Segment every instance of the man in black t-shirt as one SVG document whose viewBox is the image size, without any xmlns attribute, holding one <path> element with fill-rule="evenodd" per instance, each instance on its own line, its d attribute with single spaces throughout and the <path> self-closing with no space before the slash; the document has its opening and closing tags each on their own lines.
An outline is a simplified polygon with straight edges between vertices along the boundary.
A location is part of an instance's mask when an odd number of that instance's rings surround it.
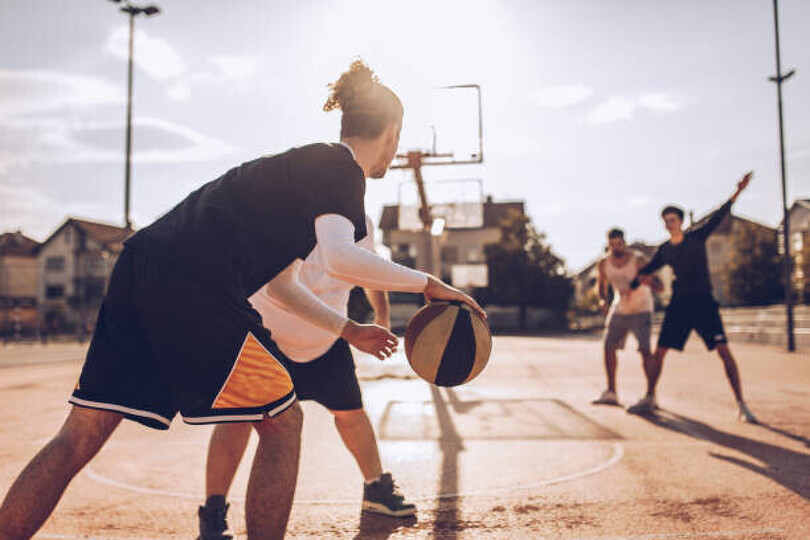
<svg viewBox="0 0 810 540">
<path fill-rule="evenodd" d="M 354 244 L 366 234 L 364 198 L 366 178 L 383 178 L 396 153 L 403 116 L 402 103 L 392 91 L 378 82 L 369 68 L 358 60 L 335 84 L 325 110 L 337 107 L 342 111 L 340 144 L 317 143 L 243 164 L 199 188 L 161 218 L 129 239 L 115 265 L 81 374 L 70 400 L 73 406 L 58 433 L 34 457 L 11 486 L 0 508 L 0 540 L 31 538 L 50 515 L 70 481 L 96 455 L 124 418 L 158 429 L 167 429 L 177 412 L 190 424 L 251 422 L 260 439 L 251 471 L 244 514 L 249 538 L 283 538 L 297 480 L 302 416 L 291 378 L 279 360 L 281 354 L 248 298 L 264 285 L 292 311 L 365 352 L 384 360 L 397 348 L 397 338 L 381 326 L 356 324 L 320 301 L 296 279 L 301 263 L 318 244 L 326 266 L 354 285 L 375 284 L 375 289 L 423 292 L 426 298 L 466 302 L 482 315 L 483 311 L 470 297 L 435 278 L 372 255 Z"/>
<path fill-rule="evenodd" d="M 649 283 L 651 274 L 663 266 L 668 265 L 672 268 L 675 276 L 671 301 L 667 309 L 655 353 L 645 361 L 645 373 L 648 385 L 647 393 L 639 402 L 628 408 L 628 412 L 637 414 L 652 413 L 657 407 L 655 391 L 661 371 L 664 358 L 669 349 L 682 350 L 693 328 L 699 333 L 709 351 L 716 349 L 725 366 L 725 370 L 738 404 L 740 420 L 756 424 L 756 419 L 744 402 L 737 364 L 729 349 L 717 303 L 713 297 L 705 244 L 706 240 L 729 214 L 732 205 L 747 186 L 752 176 L 749 171 L 741 180 L 731 198 L 704 221 L 686 231 L 682 230 L 684 213 L 682 209 L 674 206 L 665 207 L 661 214 L 671 239 L 660 246 L 650 262 L 639 270 L 639 279 L 633 284 Z"/>
</svg>

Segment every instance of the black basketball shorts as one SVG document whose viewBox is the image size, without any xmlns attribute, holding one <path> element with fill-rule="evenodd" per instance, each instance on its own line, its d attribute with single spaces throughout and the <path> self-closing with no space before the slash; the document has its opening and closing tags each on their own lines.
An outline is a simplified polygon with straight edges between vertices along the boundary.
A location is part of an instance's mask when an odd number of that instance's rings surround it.
<svg viewBox="0 0 810 540">
<path fill-rule="evenodd" d="M 363 407 L 361 391 L 358 383 L 354 361 L 349 345 L 344 339 L 338 339 L 328 351 L 312 361 L 300 363 L 284 358 L 282 360 L 291 377 L 299 400 L 309 400 L 316 401 L 331 411 L 342 411 L 359 409 Z"/>
<path fill-rule="evenodd" d="M 719 344 L 727 343 L 727 339 L 719 312 L 719 305 L 709 293 L 705 295 L 675 296 L 674 295 L 667 309 L 657 344 L 661 347 L 670 348 L 682 351 L 691 331 L 696 330 L 710 352 Z"/>
<path fill-rule="evenodd" d="M 177 273 L 170 267 L 151 260 L 137 249 L 125 248 L 115 265 L 79 381 L 69 401 L 78 406 L 119 412 L 128 418 L 157 429 L 167 429 L 178 411 L 186 423 L 199 424 L 260 420 L 280 413 L 295 403 L 296 397 L 290 376 L 279 360 L 281 353 L 246 298 Z"/>
</svg>

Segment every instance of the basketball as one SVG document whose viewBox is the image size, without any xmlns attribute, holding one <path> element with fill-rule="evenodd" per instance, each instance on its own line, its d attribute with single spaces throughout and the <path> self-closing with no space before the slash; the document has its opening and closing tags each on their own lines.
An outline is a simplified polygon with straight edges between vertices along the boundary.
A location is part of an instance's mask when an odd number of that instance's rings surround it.
<svg viewBox="0 0 810 540">
<path fill-rule="evenodd" d="M 485 319 L 470 309 L 466 304 L 438 301 L 429 304 L 420 309 L 409 322 L 405 331 L 405 354 L 412 368 L 423 379 L 437 386 L 452 387 L 469 382 L 481 373 L 489 360 L 492 344 L 490 329 Z"/>
</svg>

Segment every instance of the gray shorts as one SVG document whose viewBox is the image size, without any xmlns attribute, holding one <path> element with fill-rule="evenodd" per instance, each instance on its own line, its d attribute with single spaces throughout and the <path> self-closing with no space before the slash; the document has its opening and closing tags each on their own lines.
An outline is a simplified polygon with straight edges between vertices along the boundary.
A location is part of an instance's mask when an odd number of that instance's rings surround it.
<svg viewBox="0 0 810 540">
<path fill-rule="evenodd" d="M 643 312 L 641 313 L 624 315 L 613 313 L 608 319 L 604 336 L 604 345 L 607 350 L 619 350 L 624 349 L 628 332 L 632 332 L 639 345 L 639 351 L 646 352 L 650 351 L 652 316 L 651 312 Z"/>
</svg>

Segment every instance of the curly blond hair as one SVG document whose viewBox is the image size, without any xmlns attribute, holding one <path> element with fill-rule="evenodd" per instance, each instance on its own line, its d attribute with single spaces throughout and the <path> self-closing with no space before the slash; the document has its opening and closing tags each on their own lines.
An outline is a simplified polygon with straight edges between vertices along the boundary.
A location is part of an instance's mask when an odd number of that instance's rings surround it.
<svg viewBox="0 0 810 540">
<path fill-rule="evenodd" d="M 340 109 L 342 111 L 341 138 L 348 137 L 374 138 L 380 135 L 384 129 L 393 123 L 401 122 L 404 110 L 401 102 L 394 92 L 380 83 L 379 79 L 372 69 L 365 64 L 360 58 L 351 63 L 349 70 L 341 74 L 337 81 L 328 85 L 331 92 L 323 107 L 326 112 Z"/>
</svg>

